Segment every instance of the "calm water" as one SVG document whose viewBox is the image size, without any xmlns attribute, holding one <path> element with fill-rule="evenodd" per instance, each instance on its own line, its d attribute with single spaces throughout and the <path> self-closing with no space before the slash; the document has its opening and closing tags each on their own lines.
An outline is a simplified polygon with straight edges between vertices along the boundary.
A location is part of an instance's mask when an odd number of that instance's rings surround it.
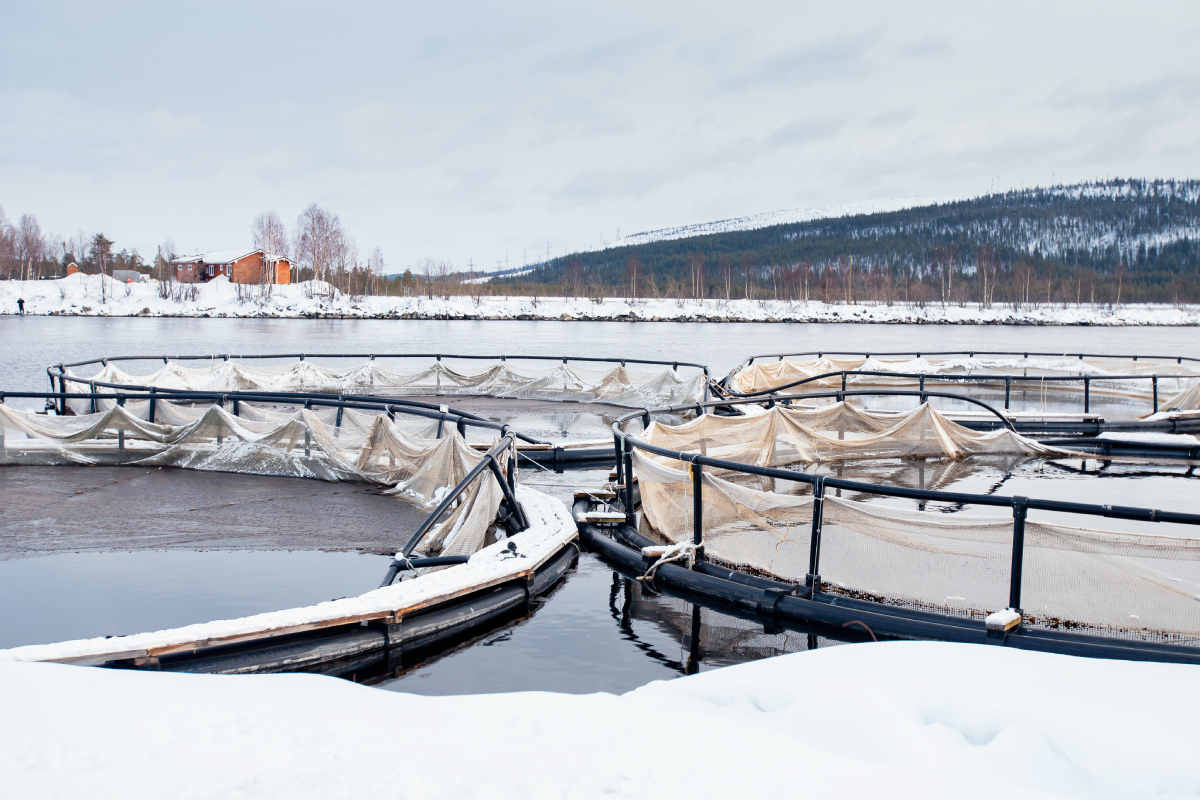
<svg viewBox="0 0 1200 800">
<path fill-rule="evenodd" d="M 45 390 L 45 366 L 107 355 L 336 351 L 600 356 L 697 361 L 721 376 L 751 354 L 782 351 L 1019 350 L 1130 352 L 1200 356 L 1200 338 L 1193 329 L 946 326 L 284 320 L 20 318 L 0 317 L 0 390 Z M 830 643 L 796 633 L 775 633 L 705 608 L 698 618 L 685 600 L 650 594 L 586 553 L 570 576 L 529 617 L 508 624 L 469 644 L 432 656 L 379 683 L 384 688 L 431 694 L 539 689 L 572 692 L 625 691 L 651 680 Z M 155 551 L 66 553 L 0 562 L 0 646 L 87 636 L 127 633 L 287 607 L 359 593 L 376 585 L 386 559 L 346 551 Z M 1183 470 L 1107 468 L 1098 475 L 1081 475 L 1076 465 L 978 462 L 939 471 L 902 463 L 875 467 L 875 477 L 909 485 L 1049 496 L 1098 502 L 1147 504 L 1196 511 L 1195 477 Z M 607 434 L 604 417 L 583 409 L 521 408 L 506 417 L 534 435 L 584 437 Z M 530 470 L 526 481 L 567 500 L 575 485 L 599 485 L 606 471 L 561 476 Z"/>
<path fill-rule="evenodd" d="M 1194 328 L 1132 328 L 811 324 L 621 323 L 530 321 L 287 320 L 24 317 L 0 316 L 0 389 L 40 391 L 49 386 L 44 369 L 51 364 L 115 355 L 301 352 L 431 352 L 491 355 L 513 354 L 643 358 L 708 364 L 715 376 L 722 376 L 748 356 L 762 353 L 819 351 L 1018 350 L 1160 354 L 1200 357 L 1200 336 Z"/>
<path fill-rule="evenodd" d="M 346 552 L 298 551 L 156 551 L 65 553 L 35 558 L 0 561 L 0 603 L 4 620 L 0 628 L 0 648 L 57 641 L 153 631 L 220 619 L 229 619 L 357 595 L 378 585 L 392 559 L 387 557 Z"/>
</svg>

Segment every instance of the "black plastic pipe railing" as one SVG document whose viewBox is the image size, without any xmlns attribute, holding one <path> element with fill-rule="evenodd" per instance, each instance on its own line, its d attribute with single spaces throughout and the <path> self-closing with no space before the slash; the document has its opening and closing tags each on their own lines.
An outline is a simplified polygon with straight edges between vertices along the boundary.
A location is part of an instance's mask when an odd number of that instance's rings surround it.
<svg viewBox="0 0 1200 800">
<path fill-rule="evenodd" d="M 52 391 L 66 393 L 66 382 L 88 384 L 94 392 L 97 386 L 116 389 L 148 390 L 153 387 L 105 382 L 67 374 L 67 368 L 94 365 L 106 366 L 113 361 L 161 361 L 165 364 L 171 361 L 223 361 L 253 359 L 296 359 L 303 361 L 308 358 L 349 359 L 435 359 L 438 363 L 445 359 L 506 361 L 510 359 L 521 361 L 555 361 L 565 365 L 571 362 L 617 364 L 624 368 L 627 364 L 669 366 L 676 371 L 681 367 L 699 369 L 704 377 L 704 400 L 709 398 L 709 384 L 713 382 L 707 365 L 689 362 L 620 358 L 518 355 L 408 354 L 331 354 L 327 353 L 301 354 L 242 354 L 166 356 L 114 356 L 54 365 L 46 368 Z M 432 407 L 428 404 L 389 398 L 395 402 Z M 308 396 L 334 396 L 327 393 L 308 393 Z M 542 443 L 522 435 L 524 441 Z M 157 389 L 164 392 L 173 390 Z"/>
<path fill-rule="evenodd" d="M 400 570 L 443 564 L 465 563 L 470 556 L 450 557 L 440 557 L 436 559 L 410 559 L 410 555 L 422 539 L 455 504 L 467 489 L 488 470 L 499 484 L 516 522 L 516 530 L 526 530 L 530 525 L 515 496 L 515 473 L 518 468 L 515 453 L 515 439 L 510 431 L 486 453 L 483 457 L 442 500 L 434 511 L 423 522 L 400 550 L 390 566 L 380 587 L 389 586 Z M 508 473 L 504 475 L 499 458 L 506 450 L 510 451 Z M 435 560 L 440 563 L 424 563 Z"/>
<path fill-rule="evenodd" d="M 972 351 L 881 351 L 865 352 L 825 351 L 793 353 L 781 353 L 750 356 L 731 371 L 730 376 L 757 361 L 772 359 L 781 360 L 799 358 L 816 358 L 844 356 L 868 358 L 875 357 L 891 358 L 896 357 L 922 358 L 927 356 L 942 357 L 965 356 L 971 358 L 978 356 L 993 356 L 1050 357 L 1059 358 L 1129 360 L 1173 361 L 1178 364 L 1188 362 L 1200 364 L 1200 358 L 1175 355 L 1153 355 L 1047 352 L 1026 350 L 1022 351 Z"/>
<path fill-rule="evenodd" d="M 0 391 L 0 404 L 7 398 L 41 399 L 63 402 L 70 400 L 88 400 L 95 414 L 98 401 L 112 400 L 123 406 L 126 402 L 150 401 L 149 422 L 155 422 L 156 401 L 178 401 L 219 405 L 233 404 L 235 415 L 241 402 L 250 402 L 318 407 L 375 411 L 382 411 L 393 417 L 398 413 L 453 424 L 462 435 L 468 427 L 474 427 L 497 431 L 502 435 L 509 433 L 522 440 L 537 444 L 547 444 L 510 430 L 507 424 L 482 419 L 474 415 L 453 410 L 447 406 L 419 405 L 367 397 L 294 393 L 221 392 L 199 392 L 150 388 L 145 390 L 98 392 L 24 392 Z M 343 416 L 339 413 L 337 421 L 339 427 Z"/>
<path fill-rule="evenodd" d="M 764 467 L 673 450 L 650 444 L 623 430 L 628 422 L 639 418 L 646 426 L 652 415 L 675 413 L 697 407 L 685 406 L 631 412 L 616 420 L 612 426 L 618 452 L 625 455 L 623 468 L 619 470 L 618 479 L 626 489 L 626 515 L 632 520 L 632 452 L 636 449 L 678 461 L 696 476 L 698 468 L 703 467 L 807 484 L 813 487 L 814 497 L 812 530 L 810 536 L 810 561 L 805 584 L 815 593 L 821 591 L 820 564 L 820 544 L 824 499 L 830 489 L 922 501 L 1010 508 L 1014 523 L 1010 572 L 1009 608 L 1020 611 L 1021 581 L 1024 553 L 1024 527 L 1029 509 L 1157 523 L 1173 523 L 1200 526 L 1200 515 L 1135 507 L 1089 504 L 1015 496 L 987 495 L 887 486 L 827 476 L 815 475 L 772 467 Z M 703 541 L 703 522 L 700 515 L 694 515 L 693 541 Z M 696 508 L 702 507 L 703 482 L 693 482 Z M 744 399 L 724 402 L 711 402 L 707 406 L 734 405 L 758 401 Z M 792 398 L 775 398 L 778 403 L 786 399 L 803 399 L 812 395 L 802 395 Z M 966 401 L 965 397 L 948 395 Z"/>
<path fill-rule="evenodd" d="M 726 385 L 717 390 L 728 397 L 747 399 L 760 398 L 833 378 L 840 378 L 842 389 L 846 388 L 848 379 L 860 377 L 881 377 L 916 381 L 923 390 L 927 381 L 982 385 L 1003 383 L 1005 392 L 1005 410 L 1009 409 L 1012 384 L 1083 383 L 1084 413 L 1090 413 L 1092 381 L 1149 381 L 1152 387 L 1151 396 L 1153 411 L 1157 411 L 1159 404 L 1159 378 L 1188 380 L 1190 376 L 1164 375 L 1112 375 L 1096 376 L 1092 375 L 1050 376 L 1001 375 L 968 375 L 909 373 L 866 370 L 846 370 L 831 372 L 804 378 L 767 389 L 750 392 L 740 392 Z"/>
<path fill-rule="evenodd" d="M 707 365 L 689 362 L 646 359 L 569 356 L 520 355 L 476 355 L 433 353 L 420 354 L 400 353 L 296 353 L 291 354 L 249 354 L 137 356 L 114 356 L 69 363 L 63 363 L 47 368 L 53 390 L 56 377 L 59 382 L 58 391 L 65 391 L 65 380 L 88 383 L 89 379 L 66 375 L 67 368 L 95 365 L 107 366 L 110 361 L 161 361 L 165 364 L 171 361 L 222 361 L 254 359 L 296 359 L 300 361 L 313 358 L 342 359 L 418 359 L 422 360 L 435 359 L 438 363 L 444 359 L 502 361 L 549 361 L 560 362 L 565 365 L 570 362 L 585 363 L 617 364 L 623 367 L 629 364 L 668 366 L 677 371 L 681 367 L 697 369 L 704 375 L 705 399 L 708 399 L 708 384 L 712 381 Z"/>
</svg>

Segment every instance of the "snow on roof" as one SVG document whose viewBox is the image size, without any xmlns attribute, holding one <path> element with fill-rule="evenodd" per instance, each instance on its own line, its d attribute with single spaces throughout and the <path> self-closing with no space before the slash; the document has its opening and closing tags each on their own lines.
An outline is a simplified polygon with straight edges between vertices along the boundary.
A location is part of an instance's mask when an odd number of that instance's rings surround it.
<svg viewBox="0 0 1200 800">
<path fill-rule="evenodd" d="M 261 248 L 254 248 L 250 249 L 233 249 L 207 252 L 203 254 L 176 258 L 171 263 L 178 263 L 228 264 L 239 260 L 253 254 L 263 252 Z M 286 256 L 272 255 L 269 257 L 286 259 Z"/>
</svg>

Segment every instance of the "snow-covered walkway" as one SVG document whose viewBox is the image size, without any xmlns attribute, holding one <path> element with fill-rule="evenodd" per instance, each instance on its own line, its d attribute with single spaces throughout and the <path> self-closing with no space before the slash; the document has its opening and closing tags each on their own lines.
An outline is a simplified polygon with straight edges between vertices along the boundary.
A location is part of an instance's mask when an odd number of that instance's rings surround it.
<svg viewBox="0 0 1200 800">
<path fill-rule="evenodd" d="M 387 692 L 316 675 L 233 677 L 116 671 L 48 664 L 0 663 L 0 795 L 16 798 L 352 798 L 825 797 L 845 798 L 1182 797 L 1200 794 L 1200 667 L 1091 660 L 948 643 L 893 642 L 847 646 L 783 656 L 642 687 L 623 696 L 522 693 L 477 696 L 425 697 Z"/>
<path fill-rule="evenodd" d="M 161 298 L 155 282 L 109 286 L 102 301 L 101 277 L 78 274 L 57 281 L 0 281 L 0 314 L 16 314 L 18 297 L 25 300 L 27 313 L 37 315 L 288 318 L 469 319 L 503 320 L 507 319 L 659 321 L 976 324 L 1143 326 L 1200 325 L 1200 306 L 1122 305 L 1118 307 L 1045 305 L 1017 310 L 1001 304 L 982 309 L 978 305 L 838 304 L 745 300 L 629 300 L 611 297 L 598 302 L 585 298 L 536 298 L 517 296 L 446 297 L 354 297 L 337 293 L 329 284 L 314 282 L 271 287 L 270 297 L 263 297 L 259 286 L 243 286 L 240 299 L 237 285 L 222 277 L 196 287 L 196 299 Z"/>
</svg>

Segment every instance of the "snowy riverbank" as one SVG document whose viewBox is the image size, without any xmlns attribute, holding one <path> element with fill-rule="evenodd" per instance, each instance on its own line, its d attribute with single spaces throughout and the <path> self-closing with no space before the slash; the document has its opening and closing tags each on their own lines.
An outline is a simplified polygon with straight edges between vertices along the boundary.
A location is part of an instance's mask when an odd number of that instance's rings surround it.
<svg viewBox="0 0 1200 800">
<path fill-rule="evenodd" d="M 0 783 L 8 796 L 30 798 L 383 797 L 723 797 L 811 794 L 848 798 L 1074 797 L 1085 798 L 1182 797 L 1200 792 L 1195 720 L 1200 713 L 1198 667 L 1082 659 L 975 645 L 917 642 L 845 646 L 773 658 L 643 687 L 623 696 L 535 693 L 432 697 L 393 693 L 316 675 L 214 676 L 116 671 L 48 664 L 0 663 L 0 704 L 6 711 L 0 731 Z"/>
<path fill-rule="evenodd" d="M 16 314 L 18 298 L 24 299 L 28 315 L 280 318 L 471 319 L 506 320 L 664 321 L 959 324 L 1146 326 L 1200 326 L 1200 306 L 1145 305 L 1099 306 L 1043 306 L 1018 310 L 998 304 L 989 309 L 973 305 L 855 305 L 766 301 L 628 300 L 610 297 L 598 302 L 585 298 L 478 297 L 368 297 L 341 295 L 326 283 L 314 282 L 272 287 L 266 298 L 258 286 L 236 286 L 223 277 L 195 287 L 195 298 L 162 298 L 157 283 L 112 284 L 102 299 L 100 276 L 75 275 L 54 281 L 0 281 L 0 314 Z"/>
</svg>

